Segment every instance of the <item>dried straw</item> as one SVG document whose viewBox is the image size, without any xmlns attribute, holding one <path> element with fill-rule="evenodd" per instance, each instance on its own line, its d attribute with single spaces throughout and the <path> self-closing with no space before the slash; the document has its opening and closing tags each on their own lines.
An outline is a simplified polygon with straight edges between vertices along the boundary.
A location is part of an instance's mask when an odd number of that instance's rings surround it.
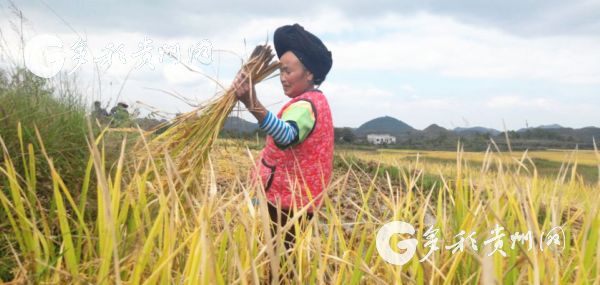
<svg viewBox="0 0 600 285">
<path fill-rule="evenodd" d="M 206 105 L 195 110 L 181 115 L 175 118 L 167 130 L 152 139 L 144 146 L 143 153 L 154 159 L 168 155 L 173 161 L 185 181 L 186 186 L 200 174 L 208 159 L 209 154 L 227 117 L 237 102 L 234 88 L 230 87 L 222 96 Z M 279 61 L 273 61 L 274 56 L 269 45 L 259 45 L 254 50 L 249 59 L 242 67 L 242 71 L 246 74 L 250 84 L 256 84 L 268 78 L 279 66 Z"/>
</svg>

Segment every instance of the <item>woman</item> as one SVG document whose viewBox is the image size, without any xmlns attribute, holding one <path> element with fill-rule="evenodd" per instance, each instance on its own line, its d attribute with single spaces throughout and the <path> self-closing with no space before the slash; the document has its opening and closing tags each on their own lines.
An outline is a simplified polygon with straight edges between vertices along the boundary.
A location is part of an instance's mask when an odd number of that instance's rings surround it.
<svg viewBox="0 0 600 285">
<path fill-rule="evenodd" d="M 324 94 L 316 88 L 323 82 L 332 65 L 331 53 L 322 42 L 322 41 L 299 25 L 295 24 L 280 27 L 275 31 L 274 38 L 275 49 L 280 61 L 280 79 L 285 95 L 291 98 L 276 115 L 270 112 L 260 103 L 254 91 L 254 86 L 250 86 L 249 81 L 243 74 L 238 74 L 234 83 L 237 97 L 257 119 L 261 129 L 267 133 L 266 145 L 259 156 L 256 175 L 260 178 L 264 186 L 272 222 L 284 226 L 288 219 L 294 216 L 294 210 L 308 206 L 305 218 L 311 219 L 315 208 L 319 206 L 322 197 L 321 193 L 327 186 L 331 177 L 333 156 L 333 127 L 330 109 Z M 294 243 L 293 227 L 285 235 L 287 249 Z M 277 209 L 281 209 L 281 217 Z"/>
</svg>

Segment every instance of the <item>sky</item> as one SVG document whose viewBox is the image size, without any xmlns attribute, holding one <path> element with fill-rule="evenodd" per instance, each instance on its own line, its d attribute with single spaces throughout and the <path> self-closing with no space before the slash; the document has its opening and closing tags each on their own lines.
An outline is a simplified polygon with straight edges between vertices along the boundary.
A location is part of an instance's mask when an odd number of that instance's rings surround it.
<svg viewBox="0 0 600 285">
<path fill-rule="evenodd" d="M 89 101 L 100 100 L 109 107 L 122 100 L 145 113 L 157 110 L 166 115 L 188 111 L 216 96 L 229 86 L 238 69 L 255 45 L 270 42 L 275 28 L 297 22 L 322 39 L 332 53 L 333 66 L 321 88 L 329 101 L 335 127 L 356 127 L 376 117 L 391 116 L 421 130 L 434 123 L 446 128 L 483 126 L 502 130 L 553 124 L 576 128 L 600 125 L 600 1 L 535 1 L 531 0 L 477 1 L 473 0 L 447 1 L 286 1 L 272 2 L 250 1 L 119 1 L 27 0 L 14 3 L 0 1 L 0 28 L 3 37 L 0 64 L 19 60 L 20 39 L 15 32 L 21 29 L 21 22 L 14 12 L 13 5 L 23 12 L 23 41 L 27 42 L 39 35 L 50 35 L 62 40 L 65 61 L 61 70 L 77 78 L 76 84 Z M 256 85 L 259 98 L 270 111 L 277 112 L 288 99 L 282 92 L 280 81 L 276 77 Z M 161 50 L 177 50 L 181 60 L 196 71 L 191 71 L 169 57 L 161 57 Z M 122 51 L 98 67 L 111 44 Z M 256 120 L 242 108 L 236 108 L 234 114 L 250 121 Z"/>
</svg>

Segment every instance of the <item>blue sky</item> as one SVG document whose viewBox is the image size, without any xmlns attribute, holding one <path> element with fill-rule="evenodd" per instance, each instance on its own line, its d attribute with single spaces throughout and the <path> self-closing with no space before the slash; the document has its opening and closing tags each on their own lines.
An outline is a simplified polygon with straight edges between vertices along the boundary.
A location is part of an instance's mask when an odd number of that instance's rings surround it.
<svg viewBox="0 0 600 285">
<path fill-rule="evenodd" d="M 172 62 L 158 62 L 158 48 L 164 44 L 179 45 L 184 58 L 189 47 L 202 40 L 208 40 L 213 48 L 210 64 L 195 64 L 197 69 L 228 86 L 244 58 L 256 44 L 263 43 L 278 26 L 297 22 L 323 39 L 333 53 L 333 68 L 321 88 L 328 97 L 336 126 L 358 127 L 361 123 L 379 116 L 393 116 L 421 130 L 434 123 L 447 128 L 480 126 L 511 129 L 555 123 L 576 128 L 600 124 L 600 1 L 432 1 L 367 1 L 353 2 L 335 1 L 324 3 L 312 0 L 280 3 L 236 1 L 39 1 L 30 0 L 17 3 L 26 18 L 24 27 L 26 40 L 40 34 L 51 34 L 64 41 L 67 55 L 64 71 L 74 67 L 73 52 L 68 49 L 81 37 L 87 39 L 89 61 L 76 70 L 79 87 L 89 100 L 124 101 L 140 108 L 148 106 L 167 113 L 184 112 L 192 108 L 182 101 L 155 89 L 178 93 L 196 102 L 207 100 L 219 90 L 215 83 Z M 7 62 L 9 49 L 14 56 L 19 46 L 10 22 L 16 21 L 8 2 L 3 2 L 0 22 L 4 37 L 3 62 Z M 93 59 L 111 42 L 116 45 L 123 44 L 125 55 L 131 58 L 125 65 L 114 58 L 111 66 L 99 74 L 94 70 Z M 287 101 L 276 78 L 257 86 L 260 98 L 274 113 Z M 133 55 L 144 38 L 153 40 L 152 70 L 146 66 L 132 70 Z M 133 70 L 119 98 L 117 94 L 129 71 Z M 254 119 L 241 109 L 237 114 L 249 120 Z"/>
</svg>

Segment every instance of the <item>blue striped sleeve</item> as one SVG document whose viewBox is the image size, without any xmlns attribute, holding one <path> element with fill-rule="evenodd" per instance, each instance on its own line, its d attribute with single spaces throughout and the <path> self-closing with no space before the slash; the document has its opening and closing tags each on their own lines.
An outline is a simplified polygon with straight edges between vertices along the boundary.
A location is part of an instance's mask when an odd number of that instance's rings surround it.
<svg viewBox="0 0 600 285">
<path fill-rule="evenodd" d="M 295 126 L 287 122 L 283 121 L 279 119 L 269 111 L 267 111 L 267 115 L 259 127 L 269 135 L 273 137 L 273 139 L 279 146 L 284 147 L 289 145 L 296 139 L 298 135 L 298 131 Z"/>
</svg>

